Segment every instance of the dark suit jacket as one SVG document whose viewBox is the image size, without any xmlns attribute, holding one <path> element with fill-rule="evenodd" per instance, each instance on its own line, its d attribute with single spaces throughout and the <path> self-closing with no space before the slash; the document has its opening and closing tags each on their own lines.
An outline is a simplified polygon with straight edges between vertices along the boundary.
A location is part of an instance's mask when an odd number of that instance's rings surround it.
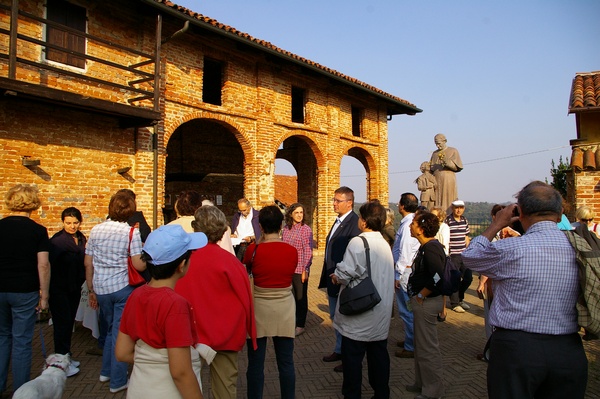
<svg viewBox="0 0 600 399">
<path fill-rule="evenodd" d="M 252 214 L 253 216 L 251 221 L 254 233 L 255 239 L 258 243 L 259 237 L 260 239 L 261 232 L 258 218 L 259 216 L 258 212 L 252 207 Z M 240 212 L 236 212 L 232 218 L 231 227 L 232 234 L 234 234 L 238 225 L 241 216 Z M 244 237 L 239 237 L 242 238 Z"/>
<path fill-rule="evenodd" d="M 329 296 L 336 297 L 339 292 L 340 286 L 332 283 L 330 276 L 334 271 L 337 264 L 342 261 L 348 244 L 350 240 L 361 233 L 358 224 L 358 215 L 352 211 L 337 228 L 333 236 L 330 239 L 331 229 L 327 237 L 327 242 L 326 246 L 324 263 L 320 281 L 318 288 L 327 288 L 327 292 Z"/>
</svg>

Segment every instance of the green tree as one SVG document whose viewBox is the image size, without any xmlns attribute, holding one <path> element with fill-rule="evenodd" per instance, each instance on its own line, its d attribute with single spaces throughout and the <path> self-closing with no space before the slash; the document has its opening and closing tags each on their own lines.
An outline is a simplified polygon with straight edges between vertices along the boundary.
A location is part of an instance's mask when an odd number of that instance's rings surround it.
<svg viewBox="0 0 600 399">
<path fill-rule="evenodd" d="M 569 161 L 567 157 L 564 163 L 561 155 L 557 166 L 554 160 L 551 161 L 552 168 L 550 170 L 552 178 L 552 182 L 549 184 L 561 193 L 562 197 L 566 199 L 567 195 L 567 172 L 570 170 Z M 546 178 L 546 184 L 548 181 Z"/>
</svg>

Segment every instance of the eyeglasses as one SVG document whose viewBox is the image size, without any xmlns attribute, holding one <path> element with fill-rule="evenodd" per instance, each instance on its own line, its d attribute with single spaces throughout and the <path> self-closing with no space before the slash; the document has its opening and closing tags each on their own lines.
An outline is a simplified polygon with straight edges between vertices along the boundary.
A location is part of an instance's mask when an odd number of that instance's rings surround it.
<svg viewBox="0 0 600 399">
<path fill-rule="evenodd" d="M 342 200 L 334 198 L 333 197 L 332 202 L 337 204 L 338 203 L 349 201 L 348 199 L 340 199 Z"/>
<path fill-rule="evenodd" d="M 593 218 L 589 219 L 581 219 L 583 222 L 588 223 L 592 222 L 593 220 Z"/>
</svg>

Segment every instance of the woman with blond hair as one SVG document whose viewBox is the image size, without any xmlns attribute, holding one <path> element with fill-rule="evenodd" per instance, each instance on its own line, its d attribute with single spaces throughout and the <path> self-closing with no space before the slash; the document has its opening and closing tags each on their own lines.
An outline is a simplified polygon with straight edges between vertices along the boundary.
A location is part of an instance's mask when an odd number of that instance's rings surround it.
<svg viewBox="0 0 600 399">
<path fill-rule="evenodd" d="M 586 206 L 580 206 L 576 212 L 576 216 L 577 222 L 573 223 L 573 227 L 577 227 L 579 225 L 587 225 L 589 231 L 595 233 L 600 238 L 600 233 L 598 224 L 593 222 L 595 216 L 593 210 Z"/>
<path fill-rule="evenodd" d="M 9 362 L 12 358 L 13 390 L 16 390 L 30 379 L 32 356 L 32 340 L 35 328 L 36 310 L 44 311 L 48 309 L 50 276 L 49 250 L 50 242 L 46 228 L 31 220 L 31 213 L 41 206 L 37 187 L 19 184 L 11 188 L 6 195 L 5 204 L 10 213 L 0 220 L 0 395 L 6 388 Z"/>
</svg>

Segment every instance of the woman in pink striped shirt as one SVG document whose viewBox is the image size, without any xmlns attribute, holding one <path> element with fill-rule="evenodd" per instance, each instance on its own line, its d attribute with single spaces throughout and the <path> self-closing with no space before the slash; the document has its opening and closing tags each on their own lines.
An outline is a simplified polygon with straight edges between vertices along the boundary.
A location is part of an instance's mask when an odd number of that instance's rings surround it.
<svg viewBox="0 0 600 399">
<path fill-rule="evenodd" d="M 282 240 L 296 248 L 298 253 L 298 264 L 292 282 L 296 304 L 296 324 L 295 335 L 298 336 L 305 332 L 305 325 L 308 309 L 308 301 L 307 294 L 309 273 L 312 261 L 313 234 L 311 229 L 305 222 L 304 206 L 299 203 L 294 203 L 287 209 L 284 220 L 285 225 L 282 231 Z"/>
</svg>

